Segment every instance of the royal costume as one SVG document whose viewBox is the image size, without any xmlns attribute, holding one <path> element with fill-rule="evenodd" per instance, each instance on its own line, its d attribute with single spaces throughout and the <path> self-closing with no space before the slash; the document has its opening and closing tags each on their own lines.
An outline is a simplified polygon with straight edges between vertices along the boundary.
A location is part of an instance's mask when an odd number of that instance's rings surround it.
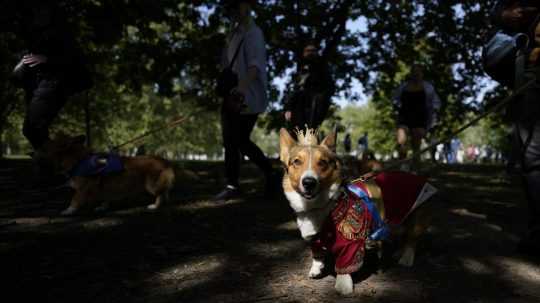
<svg viewBox="0 0 540 303">
<path fill-rule="evenodd" d="M 403 172 L 388 172 L 377 175 L 373 180 L 379 189 L 385 212 L 384 219 L 372 199 L 376 198 L 367 184 L 361 181 L 353 182 L 344 187 L 335 202 L 335 206 L 323 225 L 322 229 L 312 241 L 311 246 L 314 256 L 320 258 L 329 253 L 334 257 L 336 274 L 348 274 L 358 271 L 361 266 L 366 247 L 366 242 L 370 240 L 380 241 L 385 240 L 389 237 L 389 227 L 402 224 L 409 215 L 413 211 L 425 202 L 436 193 L 436 189 L 428 183 L 426 178 Z"/>
</svg>

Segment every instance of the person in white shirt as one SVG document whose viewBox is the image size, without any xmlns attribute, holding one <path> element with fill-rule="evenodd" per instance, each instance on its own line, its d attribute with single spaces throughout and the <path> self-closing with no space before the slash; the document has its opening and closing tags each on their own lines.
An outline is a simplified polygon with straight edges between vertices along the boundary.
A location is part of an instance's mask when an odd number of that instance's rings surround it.
<svg viewBox="0 0 540 303">
<path fill-rule="evenodd" d="M 225 150 L 225 172 L 227 184 L 226 188 L 215 197 L 214 201 L 227 201 L 240 195 L 239 180 L 239 172 L 241 156 L 246 156 L 252 161 L 263 171 L 267 181 L 267 193 L 271 193 L 275 179 L 271 163 L 257 145 L 251 141 L 250 136 L 259 115 L 265 111 L 268 105 L 267 94 L 267 65 L 266 46 L 262 30 L 256 25 L 252 17 L 252 10 L 256 4 L 256 0 L 227 0 L 224 7 L 233 20 L 233 30 L 229 33 L 226 46 L 223 52 L 222 64 L 224 69 L 230 67 L 238 77 L 238 84 L 225 96 L 221 112 L 223 142 Z"/>
</svg>

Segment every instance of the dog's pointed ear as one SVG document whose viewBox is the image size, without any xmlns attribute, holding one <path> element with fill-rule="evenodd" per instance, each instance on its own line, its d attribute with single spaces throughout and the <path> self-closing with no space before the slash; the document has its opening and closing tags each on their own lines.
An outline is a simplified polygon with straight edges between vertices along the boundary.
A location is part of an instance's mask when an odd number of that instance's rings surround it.
<svg viewBox="0 0 540 303">
<path fill-rule="evenodd" d="M 321 145 L 326 147 L 330 150 L 335 153 L 336 152 L 337 134 L 337 130 L 334 130 L 322 140 Z"/>
<path fill-rule="evenodd" d="M 280 160 L 286 165 L 288 164 L 290 152 L 290 151 L 294 145 L 295 146 L 297 142 L 285 128 L 281 128 L 280 133 Z"/>
</svg>

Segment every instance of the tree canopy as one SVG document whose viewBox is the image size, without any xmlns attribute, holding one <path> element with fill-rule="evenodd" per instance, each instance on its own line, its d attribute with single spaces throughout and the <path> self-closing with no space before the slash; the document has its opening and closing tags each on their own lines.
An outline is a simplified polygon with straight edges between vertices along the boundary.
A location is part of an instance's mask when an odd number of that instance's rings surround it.
<svg viewBox="0 0 540 303">
<path fill-rule="evenodd" d="M 116 1 L 94 0 L 61 0 L 54 2 L 67 11 L 69 29 L 74 32 L 90 63 L 96 85 L 87 93 L 73 98 L 54 128 L 82 132 L 84 125 L 84 102 L 89 101 L 92 131 L 96 144 L 101 147 L 120 142 L 181 115 L 198 114 L 181 127 L 153 138 L 148 142 L 151 146 L 174 150 L 219 151 L 218 101 L 212 88 L 219 69 L 219 58 L 230 23 L 219 1 L 128 0 Z M 288 83 L 298 64 L 301 52 L 306 42 L 321 45 L 323 57 L 328 61 L 337 84 L 337 95 L 353 102 L 361 99 L 354 89 L 354 82 L 360 82 L 376 113 L 370 123 L 372 128 L 394 129 L 389 107 L 392 92 L 405 77 L 412 62 L 425 65 L 427 78 L 432 81 L 443 100 L 440 134 L 447 133 L 461 122 L 466 113 L 480 111 L 486 105 L 477 101 L 489 86 L 480 64 L 481 47 L 490 30 L 488 13 L 493 1 L 388 1 L 376 0 L 362 1 L 340 0 L 333 1 L 265 0 L 257 4 L 256 21 L 263 29 L 267 42 L 270 79 L 283 79 Z M 0 81 L 0 129 L 4 141 L 20 142 L 19 130 L 24 108 L 21 93 L 6 80 L 24 46 L 20 40 L 21 25 L 28 21 L 26 11 L 33 1 L 2 1 L 0 44 Z M 270 112 L 260 124 L 269 130 L 279 128 L 283 123 L 280 112 L 280 86 L 273 81 L 269 96 L 272 102 Z"/>
</svg>

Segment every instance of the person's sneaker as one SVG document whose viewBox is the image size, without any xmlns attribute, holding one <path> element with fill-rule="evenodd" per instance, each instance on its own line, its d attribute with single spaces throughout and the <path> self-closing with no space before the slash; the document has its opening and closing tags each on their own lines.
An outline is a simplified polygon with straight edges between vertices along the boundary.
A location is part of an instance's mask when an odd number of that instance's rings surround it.
<svg viewBox="0 0 540 303">
<path fill-rule="evenodd" d="M 239 188 L 231 185 L 227 185 L 225 189 L 215 196 L 212 200 L 215 202 L 225 202 L 232 199 L 236 198 L 240 196 L 240 192 Z"/>
</svg>

